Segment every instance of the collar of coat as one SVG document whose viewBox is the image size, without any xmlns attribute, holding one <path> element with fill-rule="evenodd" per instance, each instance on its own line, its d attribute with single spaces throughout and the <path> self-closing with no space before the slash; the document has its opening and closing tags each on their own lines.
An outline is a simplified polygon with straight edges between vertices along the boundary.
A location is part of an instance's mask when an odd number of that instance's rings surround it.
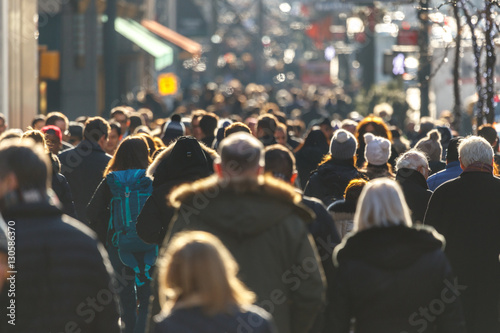
<svg viewBox="0 0 500 333">
<path fill-rule="evenodd" d="M 333 261 L 336 268 L 343 260 L 355 260 L 365 262 L 375 266 L 389 269 L 393 269 L 407 267 L 417 260 L 425 253 L 445 248 L 445 238 L 430 226 L 416 225 L 412 227 L 408 227 L 401 225 L 396 226 L 374 227 L 361 231 L 348 233 L 339 245 L 334 249 L 333 256 Z"/>
<path fill-rule="evenodd" d="M 234 193 L 234 195 L 249 193 L 258 193 L 267 194 L 274 197 L 297 204 L 301 203 L 301 195 L 290 185 L 282 181 L 271 176 L 260 176 L 256 178 L 250 178 L 246 177 L 229 179 L 218 177 L 216 174 L 192 183 L 184 184 L 171 192 L 170 199 L 170 204 L 176 208 L 180 207 L 182 203 L 187 201 L 192 198 L 195 194 L 202 193 L 215 193 L 215 191 L 220 191 L 217 193 Z"/>
<path fill-rule="evenodd" d="M 402 168 L 397 171 L 396 178 L 396 180 L 400 182 L 401 183 L 405 181 L 409 181 L 418 185 L 423 188 L 428 189 L 428 185 L 426 180 L 424 176 L 419 172 L 415 170 L 407 168 Z"/>
</svg>

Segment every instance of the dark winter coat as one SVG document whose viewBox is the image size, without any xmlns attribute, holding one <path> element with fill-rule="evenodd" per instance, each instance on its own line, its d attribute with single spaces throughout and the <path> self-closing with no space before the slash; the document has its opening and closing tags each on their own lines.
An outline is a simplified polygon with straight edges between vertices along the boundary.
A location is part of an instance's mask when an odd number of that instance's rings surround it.
<svg viewBox="0 0 500 333">
<path fill-rule="evenodd" d="M 71 191 L 68 183 L 66 179 L 63 174 L 58 173 L 52 174 L 52 189 L 56 194 L 62 206 L 62 210 L 64 214 L 71 216 L 71 217 L 76 218 L 76 212 Z"/>
<path fill-rule="evenodd" d="M 316 170 L 326 154 L 328 154 L 329 146 L 324 134 L 321 130 L 312 130 L 306 138 L 303 145 L 296 154 L 296 165 L 301 186 L 301 188 L 305 188 L 312 171 Z"/>
<path fill-rule="evenodd" d="M 136 227 L 139 237 L 144 241 L 148 243 L 154 243 L 161 245 L 168 229 L 175 210 L 168 202 L 168 194 L 176 187 L 184 183 L 192 182 L 210 175 L 213 173 L 213 162 L 218 155 L 215 151 L 200 144 L 195 138 L 189 137 L 182 137 L 173 145 L 171 145 L 158 156 L 148 169 L 147 175 L 153 179 L 153 192 L 142 209 L 138 219 Z"/>
<path fill-rule="evenodd" d="M 323 271 L 319 262 L 319 258 L 305 222 L 309 223 L 312 217 L 310 212 L 299 205 L 301 197 L 292 187 L 271 177 L 261 177 L 257 180 L 247 179 L 227 181 L 214 176 L 194 183 L 184 185 L 170 197 L 173 205 L 179 207 L 178 212 L 172 221 L 173 225 L 165 243 L 178 232 L 184 230 L 202 230 L 216 235 L 234 256 L 240 268 L 239 278 L 257 295 L 257 303 L 272 314 L 280 333 L 305 333 L 312 326 L 319 311 L 323 306 L 325 289 Z"/>
<path fill-rule="evenodd" d="M 448 261 L 442 250 L 444 239 L 431 228 L 417 229 L 400 226 L 392 227 L 376 227 L 347 236 L 334 252 L 334 261 L 338 271 L 332 284 L 335 289 L 333 300 L 335 305 L 331 314 L 334 323 L 330 332 L 349 333 L 351 317 L 356 319 L 356 333 L 387 333 L 416 332 L 465 333 L 460 303 L 454 292 L 453 286 L 455 281 Z"/>
<path fill-rule="evenodd" d="M 172 332 L 187 333 L 238 333 L 242 332 L 265 333 L 277 333 L 269 313 L 256 306 L 252 306 L 245 311 L 235 311 L 231 314 L 217 314 L 213 316 L 205 315 L 200 307 L 186 308 L 177 309 L 173 311 L 168 315 L 161 314 L 155 317 L 156 323 L 154 333 L 168 333 Z"/>
<path fill-rule="evenodd" d="M 430 200 L 424 223 L 433 226 L 446 238 L 447 244 L 446 253 L 461 285 L 467 286 L 462 295 L 468 333 L 479 333 L 500 332 L 500 327 L 498 323 L 499 315 L 498 303 L 500 299 L 500 265 L 499 261 L 500 247 L 500 206 L 498 201 L 500 197 L 500 179 L 488 172 L 464 172 L 458 178 L 448 181 L 437 188 Z"/>
<path fill-rule="evenodd" d="M 116 298 L 110 286 L 118 286 L 112 283 L 112 271 L 105 248 L 98 242 L 94 233 L 79 221 L 62 214 L 59 209 L 45 201 L 19 204 L 2 211 L 5 221 L 14 221 L 16 257 L 15 268 L 17 272 L 15 282 L 15 309 L 16 326 L 9 325 L 5 314 L 0 322 L 0 331 L 4 333 L 11 332 L 65 332 L 69 329 L 85 333 L 98 333 L 119 332 L 118 319 L 118 308 Z M 9 301 L 7 293 L 9 289 L 5 288 L 0 300 L 3 315 Z M 92 306 L 97 306 L 101 310 L 97 311 Z"/>
<path fill-rule="evenodd" d="M 345 189 L 351 180 L 357 178 L 362 178 L 362 176 L 350 161 L 331 159 L 329 161 L 319 166 L 317 170 L 312 174 L 304 191 L 305 195 L 320 199 L 326 206 L 337 200 L 342 199 L 345 191 Z"/>
<path fill-rule="evenodd" d="M 430 170 L 431 170 L 429 174 L 432 175 L 445 169 L 447 164 L 441 161 L 429 161 L 429 166 Z"/>
<path fill-rule="evenodd" d="M 92 196 L 103 177 L 103 173 L 111 157 L 111 156 L 105 153 L 97 143 L 87 140 L 83 140 L 74 148 L 66 151 L 58 155 L 61 165 L 61 172 L 66 178 L 70 187 L 73 197 L 77 216 L 79 220 L 87 223 L 86 208 Z"/>
<path fill-rule="evenodd" d="M 402 188 L 407 204 L 411 211 L 411 215 L 413 223 L 422 223 L 427 207 L 428 202 L 432 194 L 428 187 L 425 177 L 419 172 L 415 170 L 406 168 L 401 168 L 396 175 L 396 180 L 398 181 Z"/>
</svg>

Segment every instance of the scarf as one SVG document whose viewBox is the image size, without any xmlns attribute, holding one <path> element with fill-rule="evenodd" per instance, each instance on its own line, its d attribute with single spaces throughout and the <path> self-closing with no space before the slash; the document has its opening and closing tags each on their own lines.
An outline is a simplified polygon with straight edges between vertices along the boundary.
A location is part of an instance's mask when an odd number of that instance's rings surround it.
<svg viewBox="0 0 500 333">
<path fill-rule="evenodd" d="M 463 173 L 472 172 L 478 172 L 493 173 L 493 167 L 492 165 L 480 162 L 474 162 L 464 169 Z"/>
</svg>

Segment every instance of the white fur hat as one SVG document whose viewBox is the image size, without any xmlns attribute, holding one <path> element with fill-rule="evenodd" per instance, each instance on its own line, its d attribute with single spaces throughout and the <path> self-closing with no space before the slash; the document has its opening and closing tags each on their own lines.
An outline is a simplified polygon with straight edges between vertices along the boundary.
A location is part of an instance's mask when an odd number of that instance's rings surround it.
<svg viewBox="0 0 500 333">
<path fill-rule="evenodd" d="M 364 139 L 366 144 L 364 153 L 365 159 L 369 164 L 376 165 L 383 165 L 387 163 L 391 154 L 391 144 L 389 140 L 383 137 L 375 136 L 371 133 L 364 133 Z"/>
</svg>

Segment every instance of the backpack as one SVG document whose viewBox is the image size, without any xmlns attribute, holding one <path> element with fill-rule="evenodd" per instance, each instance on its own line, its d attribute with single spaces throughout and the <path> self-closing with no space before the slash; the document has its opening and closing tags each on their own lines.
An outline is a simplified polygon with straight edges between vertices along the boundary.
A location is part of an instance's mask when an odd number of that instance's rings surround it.
<svg viewBox="0 0 500 333">
<path fill-rule="evenodd" d="M 155 263 L 158 253 L 158 246 L 155 244 L 148 244 L 141 240 L 137 234 L 136 228 L 137 218 L 146 201 L 152 192 L 152 180 L 145 176 L 146 170 L 142 169 L 128 169 L 130 170 L 117 171 L 109 173 L 106 180 L 112 195 L 112 199 L 110 205 L 110 218 L 108 230 L 115 230 L 112 239 L 112 243 L 118 250 L 119 257 L 123 264 L 133 269 L 137 275 L 141 275 L 150 278 L 149 274 L 149 270 Z"/>
</svg>

